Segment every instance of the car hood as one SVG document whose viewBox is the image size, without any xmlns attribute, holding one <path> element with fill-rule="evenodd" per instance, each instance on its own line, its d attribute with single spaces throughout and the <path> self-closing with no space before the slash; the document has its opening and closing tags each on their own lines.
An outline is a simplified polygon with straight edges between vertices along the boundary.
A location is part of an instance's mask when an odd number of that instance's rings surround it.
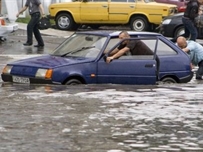
<svg viewBox="0 0 203 152">
<path fill-rule="evenodd" d="M 9 65 L 18 66 L 27 66 L 31 67 L 46 68 L 54 68 L 66 65 L 76 64 L 80 63 L 89 62 L 93 60 L 94 59 L 89 58 L 75 57 L 64 57 L 48 55 L 44 55 L 42 56 L 35 57 L 19 60 L 15 61 L 9 64 Z"/>
</svg>

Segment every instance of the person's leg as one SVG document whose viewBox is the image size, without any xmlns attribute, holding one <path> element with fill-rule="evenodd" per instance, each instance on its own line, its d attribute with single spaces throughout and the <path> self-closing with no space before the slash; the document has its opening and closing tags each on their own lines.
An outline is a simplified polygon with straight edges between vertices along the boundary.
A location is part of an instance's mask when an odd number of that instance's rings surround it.
<svg viewBox="0 0 203 152">
<path fill-rule="evenodd" d="M 194 24 L 194 23 L 191 22 L 191 26 L 190 31 L 191 35 L 190 40 L 196 41 L 197 37 L 198 37 L 198 33 L 197 29 Z"/>
<path fill-rule="evenodd" d="M 202 80 L 203 78 L 203 61 L 201 61 L 198 65 L 199 67 L 196 73 L 196 79 Z"/>
<path fill-rule="evenodd" d="M 40 13 L 35 15 L 36 19 L 37 22 L 35 24 L 33 28 L 34 35 L 38 43 L 38 44 L 34 46 L 36 47 L 41 47 L 39 46 L 43 47 L 44 46 L 44 42 L 41 36 L 41 34 L 38 28 L 38 24 L 40 17 Z"/>
<path fill-rule="evenodd" d="M 36 20 L 34 17 L 34 15 L 31 15 L 31 18 L 27 26 L 27 39 L 26 43 L 23 44 L 25 45 L 29 46 L 27 45 L 32 45 L 33 41 L 33 30 Z"/>
<path fill-rule="evenodd" d="M 182 18 L 183 25 L 184 27 L 184 32 L 185 30 L 184 34 L 177 36 L 171 39 L 170 40 L 175 43 L 176 43 L 178 37 L 181 36 L 186 37 L 184 38 L 189 38 L 190 34 L 190 30 L 189 32 L 188 27 L 189 29 L 188 24 L 188 19 L 184 18 Z"/>
<path fill-rule="evenodd" d="M 190 27 L 189 24 L 190 20 L 183 17 L 182 20 L 185 32 L 183 33 L 185 34 L 180 35 L 186 38 L 189 38 L 190 34 L 190 30 L 189 32 Z"/>
<path fill-rule="evenodd" d="M 197 29 L 194 24 L 194 22 L 188 19 L 183 22 L 185 22 L 185 26 L 189 32 L 187 33 L 190 33 L 191 37 L 190 36 L 190 40 L 196 41 L 198 34 Z"/>
</svg>

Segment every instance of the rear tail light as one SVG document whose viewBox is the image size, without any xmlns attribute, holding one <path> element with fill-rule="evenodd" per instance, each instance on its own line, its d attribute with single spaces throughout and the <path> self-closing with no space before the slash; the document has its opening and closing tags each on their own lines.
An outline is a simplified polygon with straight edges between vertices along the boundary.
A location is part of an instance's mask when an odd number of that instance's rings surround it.
<svg viewBox="0 0 203 152">
<path fill-rule="evenodd" d="M 5 20 L 4 19 L 0 19 L 0 25 L 6 25 Z"/>
</svg>

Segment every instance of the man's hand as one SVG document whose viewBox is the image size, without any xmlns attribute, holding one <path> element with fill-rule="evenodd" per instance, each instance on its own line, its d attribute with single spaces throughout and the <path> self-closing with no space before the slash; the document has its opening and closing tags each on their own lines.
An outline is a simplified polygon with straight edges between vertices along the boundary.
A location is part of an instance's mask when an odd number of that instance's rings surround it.
<svg viewBox="0 0 203 152">
<path fill-rule="evenodd" d="M 17 13 L 16 16 L 18 18 L 20 13 Z"/>
<path fill-rule="evenodd" d="M 111 57 L 107 57 L 106 59 L 106 63 L 109 63 L 115 58 Z"/>
<path fill-rule="evenodd" d="M 202 9 L 201 8 L 198 12 L 198 15 L 202 15 L 203 13 Z"/>
<path fill-rule="evenodd" d="M 42 14 L 42 18 L 45 18 L 46 16 L 46 14 Z"/>
</svg>

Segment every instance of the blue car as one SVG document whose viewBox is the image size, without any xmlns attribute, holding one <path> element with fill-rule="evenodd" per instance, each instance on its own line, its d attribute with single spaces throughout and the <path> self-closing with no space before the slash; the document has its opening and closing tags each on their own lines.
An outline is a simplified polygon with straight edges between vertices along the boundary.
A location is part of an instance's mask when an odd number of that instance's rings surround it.
<svg viewBox="0 0 203 152">
<path fill-rule="evenodd" d="M 128 39 L 138 39 L 145 43 L 153 52 L 153 55 L 136 55 L 126 54 L 117 59 L 116 59 L 109 63 L 105 61 L 106 57 L 109 56 L 110 52 L 120 45 L 124 40 L 118 39 L 120 31 L 79 31 L 81 32 L 76 32 L 59 45 L 53 52 L 53 53 L 27 59 L 18 60 L 7 64 L 4 68 L 1 75 L 3 81 L 6 82 L 22 83 L 55 84 L 71 85 L 80 84 L 105 84 L 109 83 L 114 84 L 128 84 L 147 85 L 156 84 L 160 82 L 167 83 L 187 83 L 192 79 L 193 73 L 190 64 L 190 60 L 187 54 L 185 53 L 173 43 L 162 35 L 158 33 L 143 32 L 127 31 L 131 37 Z"/>
</svg>

